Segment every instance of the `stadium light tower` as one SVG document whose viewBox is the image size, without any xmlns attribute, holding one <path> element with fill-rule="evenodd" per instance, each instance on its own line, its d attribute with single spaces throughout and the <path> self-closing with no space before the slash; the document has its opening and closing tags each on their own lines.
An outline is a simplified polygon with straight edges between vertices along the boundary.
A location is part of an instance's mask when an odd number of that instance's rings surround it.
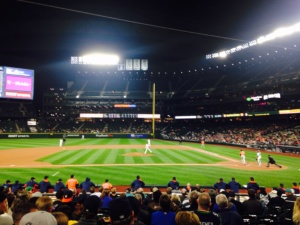
<svg viewBox="0 0 300 225">
<path fill-rule="evenodd" d="M 291 35 L 297 32 L 300 32 L 300 23 L 299 23 L 292 25 L 292 26 L 280 28 L 271 33 L 260 37 L 256 39 L 243 44 L 238 46 L 236 46 L 230 49 L 224 50 L 226 51 L 217 52 L 210 54 L 206 55 L 206 59 L 220 58 L 224 58 L 228 55 L 248 48 L 256 45 L 264 43 L 268 41 L 271 41 L 277 38 L 281 38 L 288 35 Z"/>
</svg>

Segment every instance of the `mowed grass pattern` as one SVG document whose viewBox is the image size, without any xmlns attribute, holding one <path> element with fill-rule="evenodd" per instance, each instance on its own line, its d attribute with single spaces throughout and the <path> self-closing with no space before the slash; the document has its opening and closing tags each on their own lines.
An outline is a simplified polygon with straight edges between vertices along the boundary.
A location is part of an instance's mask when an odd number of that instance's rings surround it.
<svg viewBox="0 0 300 225">
<path fill-rule="evenodd" d="M 48 162 L 54 165 L 72 165 L 79 164 L 77 165 L 92 164 L 203 164 L 221 162 L 222 160 L 218 158 L 192 150 L 177 150 L 165 148 L 163 149 L 153 149 L 153 154 L 137 155 L 132 155 L 132 153 L 139 153 L 143 154 L 144 149 L 121 148 L 119 149 L 89 149 L 67 150 L 62 151 L 58 153 L 47 156 L 38 160 L 42 162 Z"/>
<path fill-rule="evenodd" d="M 45 175 L 48 175 L 51 183 L 55 183 L 59 177 L 66 181 L 71 174 L 75 174 L 80 183 L 84 181 L 86 177 L 90 177 L 94 183 L 101 184 L 105 179 L 109 179 L 113 185 L 124 185 L 129 186 L 131 182 L 135 179 L 136 175 L 140 175 L 147 185 L 167 185 L 168 181 L 175 175 L 182 186 L 188 183 L 209 186 L 214 184 L 222 177 L 225 182 L 229 182 L 233 176 L 243 185 L 247 184 L 252 175 L 261 186 L 270 187 L 277 187 L 280 183 L 284 183 L 286 187 L 291 187 L 293 182 L 299 182 L 300 169 L 299 158 L 262 151 L 262 167 L 265 167 L 267 162 L 267 155 L 271 154 L 279 164 L 283 165 L 285 169 L 277 170 L 253 170 L 228 168 L 213 164 L 224 161 L 220 156 L 227 157 L 240 162 L 239 149 L 233 147 L 220 145 L 206 145 L 203 150 L 217 155 L 213 156 L 197 151 L 197 149 L 201 149 L 200 144 L 183 142 L 184 148 L 192 150 L 175 150 L 170 147 L 175 145 L 178 146 L 178 142 L 159 140 L 151 140 L 154 156 L 125 156 L 125 154 L 136 153 L 144 153 L 144 148 L 133 148 L 132 145 L 139 145 L 144 146 L 147 140 L 143 139 L 114 139 L 110 138 L 102 139 L 84 139 L 68 138 L 65 147 L 72 146 L 76 146 L 77 150 L 65 150 L 37 160 L 49 162 L 60 167 L 34 168 L 0 168 L 0 182 L 4 183 L 8 179 L 12 181 L 18 180 L 23 183 L 29 180 L 32 175 L 36 177 L 38 182 L 42 180 Z M 43 147 L 58 146 L 59 139 L 1 139 L 0 152 L 5 149 L 24 148 L 38 148 L 43 152 Z M 246 160 L 252 164 L 252 166 L 257 167 L 255 163 L 256 153 L 253 149 L 245 149 L 246 155 Z M 101 149 L 84 146 L 99 146 L 120 145 L 120 148 L 115 149 L 105 148 Z M 164 145 L 164 148 L 153 148 L 158 145 Z"/>
</svg>

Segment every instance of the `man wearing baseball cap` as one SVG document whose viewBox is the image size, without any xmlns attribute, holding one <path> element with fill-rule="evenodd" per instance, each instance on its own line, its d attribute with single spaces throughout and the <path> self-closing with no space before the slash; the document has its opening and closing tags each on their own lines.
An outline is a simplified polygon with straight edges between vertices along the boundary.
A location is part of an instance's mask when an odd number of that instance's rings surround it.
<svg viewBox="0 0 300 225">
<path fill-rule="evenodd" d="M 27 224 L 34 225 L 57 225 L 57 221 L 55 217 L 50 213 L 45 211 L 38 211 L 34 212 L 31 212 L 26 214 L 22 217 L 20 221 L 20 225 L 29 225 Z"/>
<path fill-rule="evenodd" d="M 134 217 L 134 213 L 132 209 L 131 205 L 129 201 L 126 197 L 118 197 L 120 198 L 113 199 L 109 204 L 108 210 L 111 222 L 112 225 L 118 224 L 119 225 L 127 225 L 132 224 Z"/>
<path fill-rule="evenodd" d="M 31 177 L 31 179 L 27 182 L 25 183 L 24 188 L 26 189 L 28 187 L 32 187 L 33 192 L 38 186 L 38 184 L 39 183 L 35 182 L 35 177 Z"/>
</svg>

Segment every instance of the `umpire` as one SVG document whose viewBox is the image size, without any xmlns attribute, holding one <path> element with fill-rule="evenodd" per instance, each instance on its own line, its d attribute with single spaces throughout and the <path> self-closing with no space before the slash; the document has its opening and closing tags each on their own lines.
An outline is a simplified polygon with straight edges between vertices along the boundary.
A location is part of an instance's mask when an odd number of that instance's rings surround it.
<svg viewBox="0 0 300 225">
<path fill-rule="evenodd" d="M 268 160 L 269 160 L 267 164 L 267 168 L 268 166 L 269 168 L 270 164 L 273 164 L 280 168 L 282 168 L 282 166 L 275 163 L 277 162 L 269 155 L 268 156 Z"/>
</svg>

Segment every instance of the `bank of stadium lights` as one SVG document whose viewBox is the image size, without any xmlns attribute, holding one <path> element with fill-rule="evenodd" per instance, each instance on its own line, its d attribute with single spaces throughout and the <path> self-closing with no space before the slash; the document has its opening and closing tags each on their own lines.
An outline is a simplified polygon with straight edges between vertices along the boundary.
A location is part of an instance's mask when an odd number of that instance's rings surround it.
<svg viewBox="0 0 300 225">
<path fill-rule="evenodd" d="M 95 53 L 93 54 L 91 54 L 78 57 L 71 57 L 71 64 L 77 64 L 94 65 L 118 65 L 118 64 L 120 60 L 119 56 L 111 54 Z"/>
<path fill-rule="evenodd" d="M 274 39 L 283 37 L 300 31 L 300 23 L 298 23 L 289 27 L 284 28 L 280 28 L 269 34 L 264 36 L 262 36 L 255 40 L 249 41 L 249 42 L 235 47 L 224 51 L 219 52 L 206 55 L 206 59 L 219 58 L 223 58 L 230 54 L 243 50 L 256 45 L 264 43 L 268 41 L 274 40 Z"/>
</svg>

